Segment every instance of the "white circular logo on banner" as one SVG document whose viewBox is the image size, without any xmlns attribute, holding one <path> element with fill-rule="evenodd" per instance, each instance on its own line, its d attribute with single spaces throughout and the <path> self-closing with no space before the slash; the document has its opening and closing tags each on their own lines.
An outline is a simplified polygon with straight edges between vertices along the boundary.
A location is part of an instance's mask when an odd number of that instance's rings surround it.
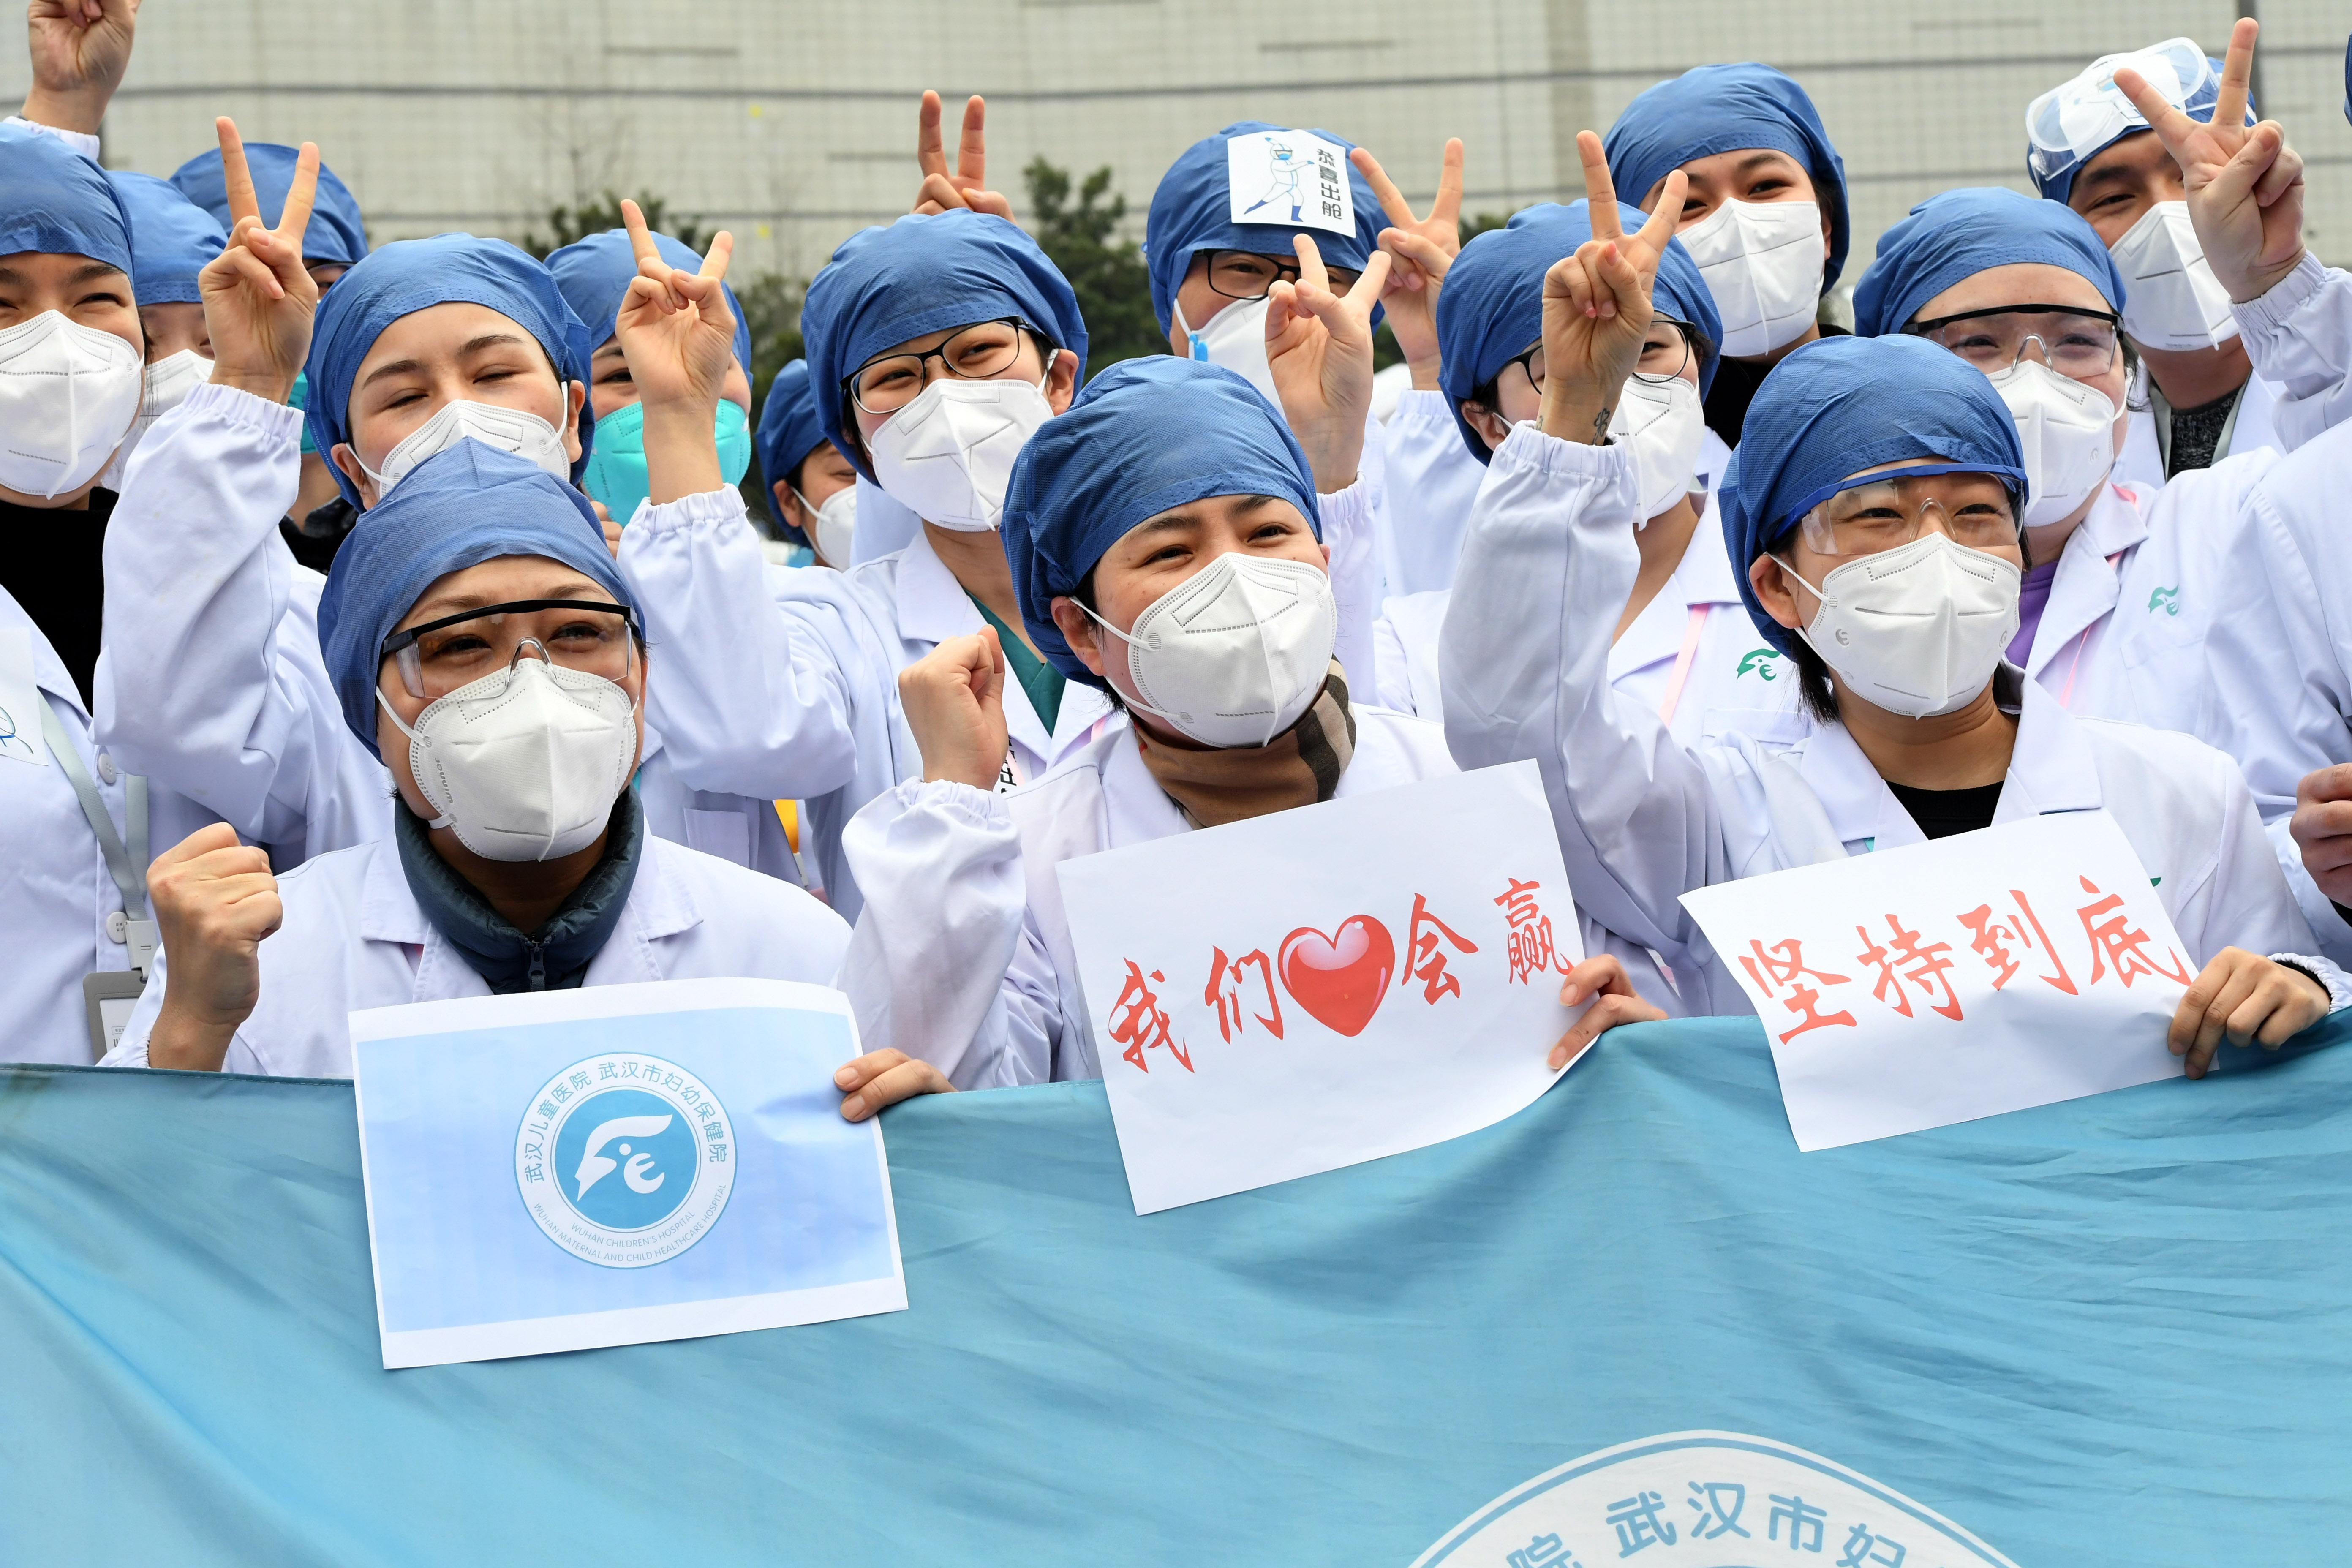
<svg viewBox="0 0 2352 1568">
<path fill-rule="evenodd" d="M 665 1262 L 691 1247 L 717 1222 L 732 1190 L 736 1152 L 727 1111 L 705 1083 L 673 1061 L 638 1053 L 608 1053 L 583 1060 L 555 1074 L 532 1096 L 517 1133 L 514 1163 L 518 1189 L 535 1223 L 557 1246 L 587 1262 L 611 1268 L 639 1268 Z"/>
<path fill-rule="evenodd" d="M 1728 1568 L 1784 1559 L 1876 1568 L 2017 1568 L 2011 1560 L 1935 1511 L 1851 1469 L 1790 1445 L 1735 1433 L 1689 1432 L 1662 1435 L 1599 1450 L 1534 1478 L 1480 1509 L 1415 1561 L 1414 1568 L 1595 1568 L 1630 1559 L 1646 1568 Z"/>
</svg>

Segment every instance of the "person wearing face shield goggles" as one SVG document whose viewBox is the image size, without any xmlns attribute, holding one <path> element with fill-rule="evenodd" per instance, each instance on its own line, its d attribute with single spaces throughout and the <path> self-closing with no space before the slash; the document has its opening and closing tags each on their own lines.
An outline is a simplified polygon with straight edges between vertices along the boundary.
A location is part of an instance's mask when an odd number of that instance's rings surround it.
<svg viewBox="0 0 2352 1568">
<path fill-rule="evenodd" d="M 1604 148 L 1620 186 L 1643 212 L 1656 211 L 1667 176 L 1679 169 L 1685 178 L 1676 232 L 1713 296 L 1723 331 L 1717 346 L 1724 359 L 1706 399 L 1706 424 L 1728 447 L 1738 446 L 1748 404 L 1770 366 L 1792 349 L 1843 329 L 1818 324 L 1819 299 L 1839 279 L 1852 241 L 1844 167 L 1808 94 L 1794 80 L 1768 66 L 1750 62 L 1699 67 L 1646 89 L 1631 101 L 1607 133 Z"/>
<path fill-rule="evenodd" d="M 642 636 L 593 510 L 582 495 L 525 458 L 469 439 L 428 459 L 357 526 L 337 560 L 320 614 L 320 651 L 350 736 L 383 762 L 396 790 L 391 837 L 317 857 L 280 878 L 224 826 L 201 830 L 159 858 L 152 879 L 163 944 L 128 1028 L 105 1065 L 348 1078 L 351 1011 L 428 999 L 704 977 L 754 977 L 830 984 L 847 940 L 846 925 L 803 890 L 651 835 L 635 786 L 649 671 Z"/>
<path fill-rule="evenodd" d="M 1722 489 L 1725 537 L 1757 633 L 1799 665 L 1809 713 L 1792 736 L 1730 732 L 1688 748 L 1610 686 L 1601 618 L 1584 607 L 1619 603 L 1640 564 L 1629 534 L 1639 481 L 1630 448 L 1608 438 L 1610 419 L 1654 310 L 1651 289 L 1668 221 L 1661 215 L 1633 237 L 1596 217 L 1596 237 L 1548 276 L 1544 337 L 1549 373 L 1538 425 L 1516 428 L 1497 452 L 1466 542 L 1442 647 L 1448 741 L 1465 768 L 1533 757 L 1543 767 L 1570 877 L 1595 919 L 1664 954 L 1696 1011 L 1747 1012 L 1750 1005 L 1678 900 L 1693 888 L 2053 812 L 2107 809 L 2147 867 L 2204 974 L 2172 1023 L 2171 1045 L 2200 1076 L 2225 1030 L 2203 1005 L 2218 987 L 2231 1039 L 2274 1045 L 2352 997 L 2342 973 L 2319 956 L 2283 964 L 2260 953 L 2308 954 L 2314 945 L 2232 761 L 2185 735 L 2077 719 L 2000 657 L 2016 628 L 2026 477 L 2015 418 L 1982 373 L 1946 348 L 1907 335 L 1839 339 L 1798 349 L 1760 386 Z M 1580 137 L 1595 214 L 1615 214 L 1599 139 Z"/>
<path fill-rule="evenodd" d="M 770 561 L 787 565 L 814 564 L 845 571 L 854 562 L 858 495 L 856 472 L 847 458 L 823 435 L 805 359 L 793 361 L 776 374 L 763 403 L 754 441 L 766 483 L 769 514 L 782 540 L 762 543 Z M 790 552 L 780 557 L 778 546 Z"/>
<path fill-rule="evenodd" d="M 1658 711 L 1686 742 L 1727 723 L 1771 724 L 1794 703 L 1794 684 L 1769 648 L 1759 650 L 1739 605 L 1736 576 L 1724 554 L 1712 489 L 1730 455 L 1704 423 L 1703 398 L 1719 367 L 1714 341 L 1720 330 L 1710 292 L 1677 240 L 1667 245 L 1653 290 L 1657 308 L 1612 422 L 1612 436 L 1632 445 L 1643 477 L 1636 541 L 1643 566 L 1627 600 L 1612 617 L 1612 673 L 1621 693 Z M 1523 209 L 1507 226 L 1475 237 L 1446 273 L 1438 314 L 1456 441 L 1484 468 L 1515 426 L 1537 418 L 1549 373 L 1542 341 L 1542 289 L 1546 270 L 1592 236 L 1587 203 Z M 1449 596 L 1436 593 L 1390 599 L 1375 632 L 1381 700 L 1432 719 L 1442 716 L 1438 644 Z M 1622 208 L 1619 224 L 1641 226 L 1638 209 Z"/>
<path fill-rule="evenodd" d="M 2236 24 L 2226 60 L 2216 63 L 2186 37 L 2103 58 L 2035 100 L 2027 111 L 2028 169 L 2042 195 L 2082 214 L 2111 250 L 2128 296 L 2121 324 L 2145 362 L 2131 400 L 2136 408 L 2119 477 L 2154 486 L 2231 455 L 2265 448 L 2288 450 L 2341 417 L 2352 351 L 2352 284 L 2306 254 L 2302 239 L 2303 164 L 2275 121 L 2258 121 L 2248 89 L 2259 26 L 2250 17 Z"/>
<path fill-rule="evenodd" d="M 901 682 L 926 772 L 869 804 L 851 825 L 847 844 L 866 898 L 842 977 L 871 1054 L 837 1079 L 868 1112 L 944 1077 L 957 1085 L 1100 1077 L 1100 1056 L 1080 997 L 1067 919 L 1053 893 L 1050 862 L 1454 772 L 1436 726 L 1361 702 L 1334 655 L 1339 633 L 1313 471 L 1279 416 L 1244 379 L 1219 367 L 1153 357 L 1125 362 L 1103 374 L 1024 449 L 1007 499 L 1005 537 L 1028 636 L 1070 680 L 1113 692 L 1133 717 L 1032 787 L 1005 796 L 992 789 L 1005 738 L 1006 658 L 992 632 L 944 643 Z M 1659 1016 L 1633 997 L 1615 960 L 1601 954 L 1577 968 L 1566 1001 L 1595 1001 L 1569 1037 L 1552 1045 L 1557 1066 L 1612 1022 Z"/>
</svg>

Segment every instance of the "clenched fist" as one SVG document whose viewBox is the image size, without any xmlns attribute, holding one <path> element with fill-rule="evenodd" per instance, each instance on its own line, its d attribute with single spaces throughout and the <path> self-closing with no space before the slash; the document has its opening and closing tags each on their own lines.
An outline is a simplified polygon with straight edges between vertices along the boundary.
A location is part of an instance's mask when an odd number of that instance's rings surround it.
<svg viewBox="0 0 2352 1568">
<path fill-rule="evenodd" d="M 260 995 L 258 945 L 280 928 L 283 906 L 264 850 L 240 844 L 234 830 L 223 823 L 203 827 L 156 859 L 148 875 L 148 890 L 161 933 L 167 987 L 148 1046 L 152 1067 L 218 1071 L 236 1030 L 252 1012 Z"/>
</svg>

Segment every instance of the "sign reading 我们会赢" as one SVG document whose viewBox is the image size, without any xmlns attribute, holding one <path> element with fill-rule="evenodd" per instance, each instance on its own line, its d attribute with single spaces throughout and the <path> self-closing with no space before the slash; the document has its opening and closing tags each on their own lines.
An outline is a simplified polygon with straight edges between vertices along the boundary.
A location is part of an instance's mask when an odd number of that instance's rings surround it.
<svg viewBox="0 0 2352 1568">
<path fill-rule="evenodd" d="M 2167 1025 L 2197 971 L 2147 872 L 2114 818 L 2103 811 L 2048 815 L 1930 842 L 1725 883 L 1686 894 L 1682 900 L 1765 1022 L 1794 1137 L 1809 1152 L 1931 1128 L 2179 1075 L 2183 1064 L 2167 1049 Z"/>
<path fill-rule="evenodd" d="M 1134 1206 L 1145 1214 L 1412 1149 L 1486 1127 L 1529 1103 L 1558 1077 L 1545 1058 L 1575 1015 L 1558 1002 L 1563 974 L 1584 955 L 1580 930 L 1535 763 L 1522 763 L 1438 778 L 1100 853 L 1057 867 Z"/>
<path fill-rule="evenodd" d="M 783 1326 L 905 1309 L 905 1290 L 879 1125 L 844 1122 L 830 1075 L 858 1050 L 845 998 L 823 987 L 771 981 L 702 979 L 440 1001 L 352 1013 L 354 1087 L 384 1366 L 436 1364 Z"/>
</svg>

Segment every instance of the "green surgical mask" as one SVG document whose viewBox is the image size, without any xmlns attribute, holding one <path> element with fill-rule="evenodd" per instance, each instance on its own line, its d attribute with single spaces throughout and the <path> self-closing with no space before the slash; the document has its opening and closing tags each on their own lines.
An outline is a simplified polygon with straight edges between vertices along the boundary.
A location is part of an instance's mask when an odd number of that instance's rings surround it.
<svg viewBox="0 0 2352 1568">
<path fill-rule="evenodd" d="M 650 490 L 644 441 L 644 410 L 641 403 L 633 403 L 594 422 L 592 450 L 582 477 L 583 489 L 604 507 L 614 521 L 625 525 Z M 717 407 L 715 436 L 722 477 L 729 485 L 736 484 L 749 469 L 751 442 L 746 410 L 730 400 L 721 399 Z"/>
<path fill-rule="evenodd" d="M 289 406 L 298 410 L 306 410 L 309 386 L 306 372 L 298 372 L 298 375 L 289 400 Z M 300 427 L 300 450 L 305 454 L 315 454 L 317 449 L 306 417 Z"/>
</svg>

